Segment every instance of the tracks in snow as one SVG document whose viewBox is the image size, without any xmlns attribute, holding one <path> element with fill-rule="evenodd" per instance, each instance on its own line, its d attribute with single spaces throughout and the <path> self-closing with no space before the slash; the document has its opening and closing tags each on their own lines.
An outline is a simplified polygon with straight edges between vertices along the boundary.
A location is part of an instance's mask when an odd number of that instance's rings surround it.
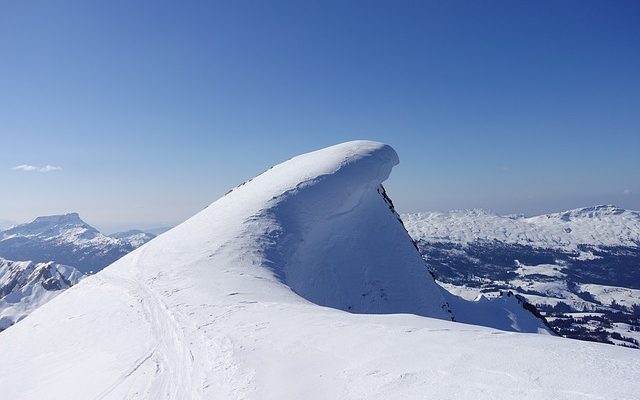
<svg viewBox="0 0 640 400">
<path fill-rule="evenodd" d="M 120 397 L 123 391 L 127 393 L 126 398 L 165 399 L 197 399 L 208 398 L 243 399 L 250 390 L 253 375 L 242 373 L 234 358 L 234 345 L 230 338 L 216 327 L 216 320 L 225 315 L 224 309 L 219 309 L 221 315 L 211 316 L 206 320 L 194 318 L 190 315 L 210 315 L 210 309 L 205 312 L 184 312 L 189 307 L 182 305 L 168 306 L 154 287 L 157 277 L 145 279 L 144 269 L 139 263 L 146 249 L 142 247 L 135 255 L 130 267 L 131 277 L 109 274 L 107 279 L 117 281 L 118 285 L 125 288 L 147 323 L 150 331 L 151 342 L 146 352 L 132 363 L 120 376 L 94 399 L 99 400 Z M 128 381 L 134 379 L 138 382 L 144 382 L 143 387 L 133 382 L 127 387 Z M 206 334 L 202 328 L 203 324 L 207 326 Z M 200 308 L 210 308 L 201 304 Z M 172 294 L 178 291 L 174 289 Z"/>
</svg>

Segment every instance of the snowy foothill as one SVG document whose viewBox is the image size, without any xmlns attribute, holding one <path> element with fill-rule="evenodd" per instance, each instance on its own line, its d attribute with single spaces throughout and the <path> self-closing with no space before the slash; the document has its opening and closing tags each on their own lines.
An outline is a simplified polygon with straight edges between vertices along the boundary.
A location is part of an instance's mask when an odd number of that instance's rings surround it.
<svg viewBox="0 0 640 400">
<path fill-rule="evenodd" d="M 602 285 L 592 284 L 583 284 L 579 286 L 582 291 L 587 292 L 594 296 L 595 299 L 603 304 L 610 306 L 614 304 L 621 306 L 630 308 L 634 306 L 640 306 L 640 290 L 628 288 Z"/>
<path fill-rule="evenodd" d="M 392 147 L 376 142 L 354 141 L 295 157 L 239 186 L 190 219 L 72 287 L 0 335 L 0 386 L 4 397 L 14 399 L 303 399 L 420 399 L 424 398 L 527 399 L 634 398 L 640 390 L 640 359 L 634 350 L 513 330 L 545 331 L 539 321 L 510 298 L 468 302 L 436 285 L 381 185 L 399 159 Z M 484 325 L 499 325 L 510 331 L 458 322 L 466 321 Z"/>
</svg>

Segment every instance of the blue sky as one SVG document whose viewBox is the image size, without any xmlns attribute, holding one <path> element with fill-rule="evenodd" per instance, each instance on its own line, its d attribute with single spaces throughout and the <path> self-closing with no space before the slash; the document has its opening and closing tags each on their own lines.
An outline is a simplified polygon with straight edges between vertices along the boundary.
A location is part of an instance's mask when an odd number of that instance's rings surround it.
<svg viewBox="0 0 640 400">
<path fill-rule="evenodd" d="M 640 210 L 640 3 L 636 1 L 290 1 L 93 2 L 85 1 L 8 1 L 0 3 L 0 181 L 5 192 L 0 197 L 0 218 L 22 222 L 38 215 L 76 211 L 87 221 L 108 231 L 135 226 L 148 227 L 178 222 L 200 210 L 236 184 L 293 155 L 351 139 L 373 139 L 392 144 L 402 159 L 386 186 L 401 211 L 485 208 L 496 212 L 533 214 L 604 203 Z M 49 172 L 13 168 L 21 165 L 61 167 Z"/>
</svg>

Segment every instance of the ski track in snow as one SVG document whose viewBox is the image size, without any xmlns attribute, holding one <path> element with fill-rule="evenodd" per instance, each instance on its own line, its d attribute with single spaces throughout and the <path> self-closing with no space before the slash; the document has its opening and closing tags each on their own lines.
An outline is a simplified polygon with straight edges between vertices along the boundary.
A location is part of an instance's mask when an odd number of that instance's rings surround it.
<svg viewBox="0 0 640 400">
<path fill-rule="evenodd" d="M 227 398 L 242 398 L 242 394 L 251 383 L 250 374 L 237 378 L 239 370 L 233 359 L 233 342 L 229 336 L 215 331 L 216 319 L 225 318 L 225 314 L 214 317 L 207 323 L 196 325 L 190 317 L 197 312 L 186 309 L 176 310 L 181 304 L 167 305 L 163 298 L 177 293 L 175 289 L 158 293 L 155 285 L 157 276 L 145 280 L 139 271 L 133 279 L 111 274 L 108 278 L 113 284 L 129 288 L 129 293 L 140 307 L 153 338 L 148 350 L 140 357 L 120 376 L 94 399 L 99 400 L 108 398 L 131 377 L 142 371 L 144 364 L 152 364 L 153 376 L 146 378 L 149 384 L 144 390 L 144 398 L 157 399 L 202 398 L 206 393 L 214 392 Z M 143 247 L 134 257 L 131 263 L 132 270 L 138 269 L 138 265 L 145 252 Z M 209 328 L 209 335 L 204 336 L 203 327 Z M 212 381 L 211 376 L 223 378 L 218 381 Z M 207 308 L 206 304 L 198 308 Z"/>
</svg>

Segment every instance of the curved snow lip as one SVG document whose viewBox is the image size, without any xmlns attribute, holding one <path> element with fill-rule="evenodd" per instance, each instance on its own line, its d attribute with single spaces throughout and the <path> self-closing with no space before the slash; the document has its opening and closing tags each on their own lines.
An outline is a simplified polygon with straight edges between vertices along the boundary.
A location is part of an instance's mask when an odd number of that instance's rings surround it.
<svg viewBox="0 0 640 400">
<path fill-rule="evenodd" d="M 388 178 L 393 167 L 400 162 L 396 153 L 389 145 L 368 141 L 353 141 L 298 156 L 274 167 L 233 191 L 229 197 L 241 202 L 246 197 L 268 199 L 244 224 L 247 232 L 261 232 L 260 238 L 254 238 L 254 242 L 261 243 L 259 264 L 272 272 L 275 279 L 312 303 L 357 313 L 408 313 L 483 325 L 508 330 L 535 332 L 545 328 L 542 323 L 521 306 L 506 310 L 503 302 L 492 300 L 482 305 L 456 298 L 437 285 L 392 205 L 385 198 L 382 182 Z"/>
<path fill-rule="evenodd" d="M 396 153 L 389 145 L 371 141 L 351 141 L 295 157 L 276 166 L 233 190 L 210 207 L 210 212 L 230 214 L 229 208 L 246 207 L 241 231 L 236 237 L 240 242 L 247 238 L 247 245 L 259 254 L 257 262 L 270 271 L 275 279 L 312 303 L 352 312 L 367 313 L 409 313 L 450 319 L 445 301 L 397 216 L 383 198 L 381 183 L 388 178 L 393 167 L 400 162 Z"/>
<path fill-rule="evenodd" d="M 286 195 L 290 191 L 302 188 L 308 185 L 312 185 L 321 179 L 341 173 L 345 178 L 350 177 L 351 181 L 344 181 L 345 185 L 352 184 L 356 185 L 364 181 L 376 181 L 380 183 L 387 179 L 393 167 L 399 163 L 399 157 L 391 146 L 379 142 L 363 140 L 357 140 L 339 144 L 293 157 L 268 169 L 263 173 L 231 190 L 228 194 L 232 195 L 250 190 L 253 195 L 261 196 L 263 201 L 268 196 L 273 200 Z"/>
</svg>

